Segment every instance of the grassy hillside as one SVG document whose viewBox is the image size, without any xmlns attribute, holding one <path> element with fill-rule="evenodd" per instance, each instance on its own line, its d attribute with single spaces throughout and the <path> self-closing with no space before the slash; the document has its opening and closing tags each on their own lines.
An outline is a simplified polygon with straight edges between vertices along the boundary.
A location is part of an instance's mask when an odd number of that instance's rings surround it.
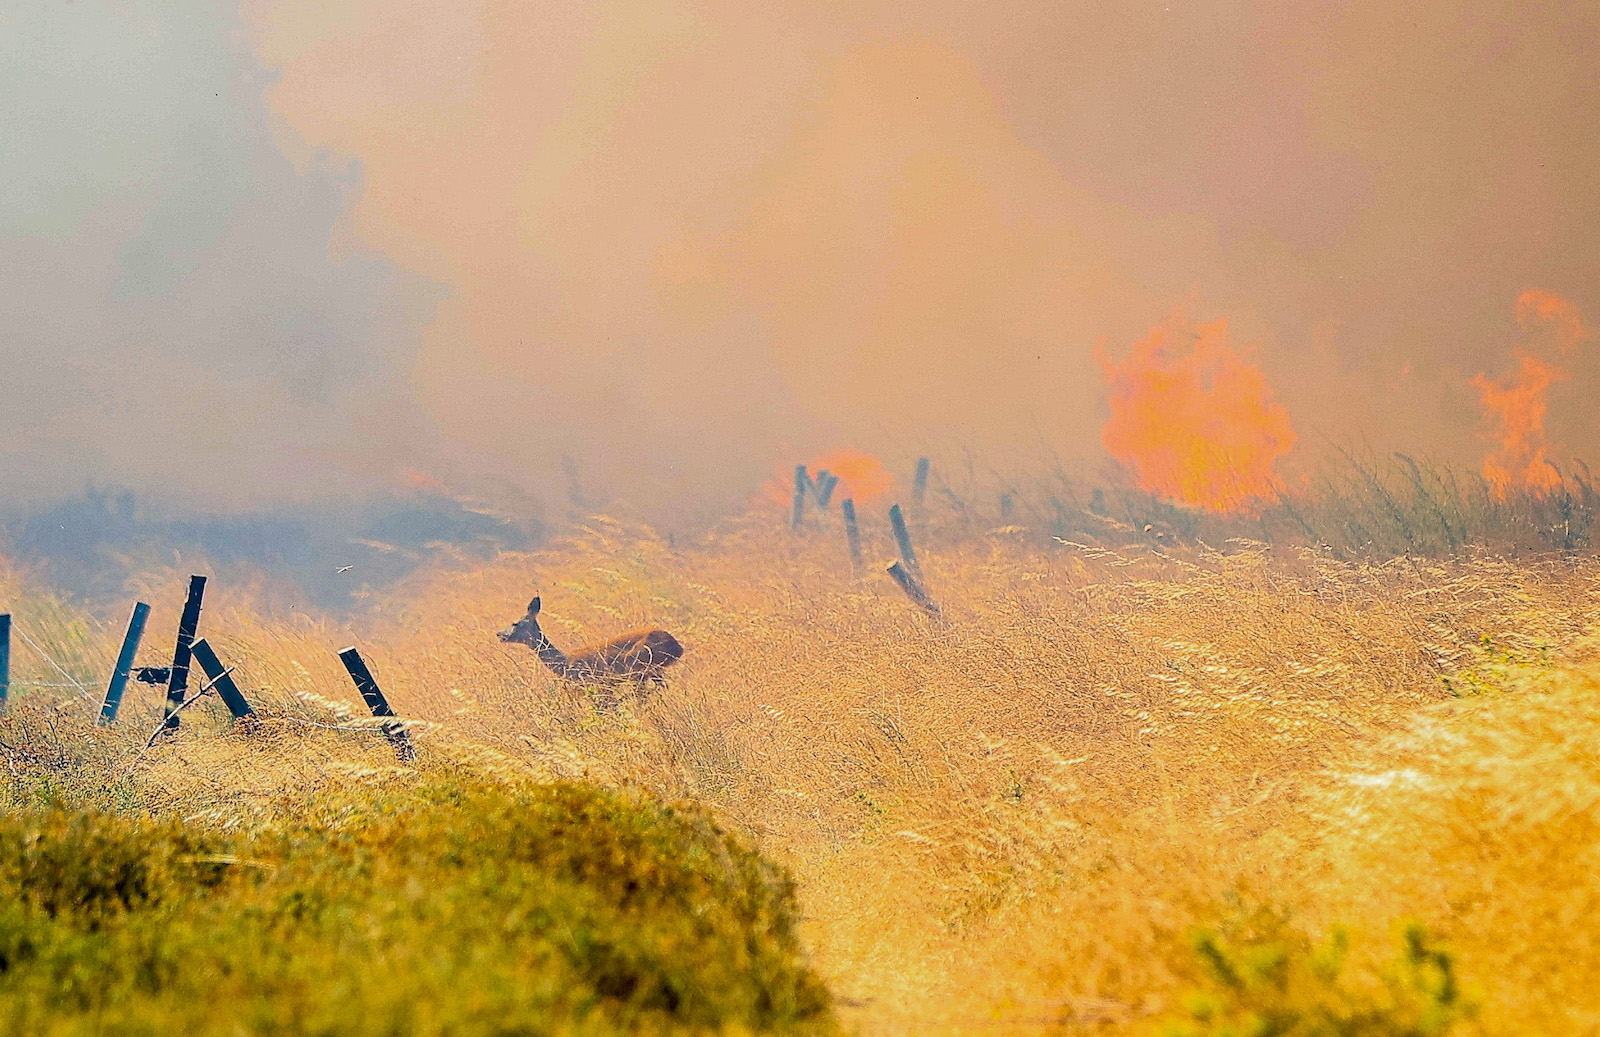
<svg viewBox="0 0 1600 1037">
<path fill-rule="evenodd" d="M 301 806 L 301 817 L 244 831 L 56 806 L 12 813 L 0 824 L 0 1027 L 15 1034 L 556 1034 L 745 1032 L 832 1033 L 828 992 L 798 953 L 792 880 L 698 812 L 665 807 L 646 798 L 569 784 L 510 787 L 434 777 L 376 793 L 325 796 Z"/>
<path fill-rule="evenodd" d="M 851 1026 L 870 1033 L 1146 1031 L 1210 1025 L 1272 1003 L 1378 1015 L 1366 1032 L 1575 1033 L 1600 1025 L 1594 953 L 1583 922 L 1600 891 L 1592 862 L 1600 769 L 1600 717 L 1592 702 L 1597 562 L 1590 557 L 1474 551 L 1367 561 L 1249 542 L 1038 542 L 1011 529 L 921 530 L 928 583 L 946 619 L 923 616 L 886 577 L 853 578 L 838 527 L 817 522 L 799 538 L 761 516 L 690 547 L 600 518 L 545 551 L 427 571 L 349 623 L 301 609 L 269 588 L 218 581 L 203 627 L 265 714 L 258 732 L 232 733 L 215 704 L 197 706 L 181 733 L 141 754 L 160 696 L 140 690 L 109 734 L 92 729 L 90 704 L 71 693 L 42 688 L 20 695 L 0 734 L 13 799 L 65 798 L 259 839 L 330 795 L 409 803 L 418 781 L 370 726 L 333 650 L 358 642 L 402 715 L 413 718 L 421 766 L 516 783 L 575 780 L 698 803 L 796 874 L 803 940 Z M 526 649 L 494 640 L 538 590 L 549 635 L 568 646 L 643 624 L 667 626 L 688 648 L 670 686 L 613 714 L 551 681 Z M 61 656 L 103 673 L 123 616 L 92 622 L 12 574 L 6 589 L 22 617 L 57 614 Z M 155 605 L 161 652 L 176 622 L 184 571 L 171 571 L 132 589 Z M 1291 988 L 1229 987 L 1212 966 L 1278 956 Z M 868 557 L 891 556 L 886 529 L 868 525 Z M 1196 1021 L 1194 993 L 1223 1000 L 1211 1022 Z M 1440 1016 L 1445 960 L 1456 1007 Z M 1347 946 L 1334 979 L 1328 947 Z"/>
</svg>

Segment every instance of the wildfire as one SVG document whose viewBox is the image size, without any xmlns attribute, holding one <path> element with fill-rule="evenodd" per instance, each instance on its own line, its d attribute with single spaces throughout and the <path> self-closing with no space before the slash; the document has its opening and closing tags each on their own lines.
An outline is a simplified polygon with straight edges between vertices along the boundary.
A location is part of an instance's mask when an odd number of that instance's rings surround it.
<svg viewBox="0 0 1600 1037">
<path fill-rule="evenodd" d="M 841 480 L 833 495 L 833 499 L 853 498 L 860 505 L 885 496 L 893 487 L 893 478 L 881 461 L 872 455 L 858 451 L 841 449 L 815 459 L 808 464 L 808 470 L 813 479 L 824 470 Z M 793 470 L 788 470 L 763 484 L 763 496 L 773 503 L 787 506 L 793 497 Z"/>
<path fill-rule="evenodd" d="M 1518 371 L 1504 383 L 1493 382 L 1482 371 L 1470 382 L 1478 391 L 1487 417 L 1495 426 L 1489 437 L 1500 445 L 1485 458 L 1483 474 L 1500 498 L 1517 489 L 1541 495 L 1561 485 L 1561 476 L 1546 458 L 1548 446 L 1544 424 L 1548 408 L 1547 393 L 1550 385 L 1567 377 L 1564 370 L 1539 358 L 1527 348 L 1517 350 Z M 1560 352 L 1573 353 L 1590 335 L 1577 305 L 1551 292 L 1529 288 L 1517 298 L 1515 312 L 1520 325 L 1531 334 L 1540 325 L 1551 326 Z"/>
<path fill-rule="evenodd" d="M 852 497 L 858 504 L 872 501 L 889 493 L 893 484 L 892 477 L 880 460 L 870 454 L 849 450 L 837 450 L 812 462 L 809 469 L 813 475 L 824 470 L 839 478 L 842 484 L 835 497 Z"/>
<path fill-rule="evenodd" d="M 442 496 L 448 497 L 452 495 L 448 488 L 438 479 L 424 472 L 414 468 L 406 467 L 400 473 L 403 481 L 409 488 L 436 493 Z"/>
<path fill-rule="evenodd" d="M 1573 352 L 1593 333 L 1585 327 L 1579 306 L 1555 294 L 1541 289 L 1527 289 L 1518 297 L 1516 304 L 1516 316 L 1523 329 L 1531 331 L 1536 323 L 1553 324 L 1558 346 L 1565 353 Z"/>
<path fill-rule="evenodd" d="M 1565 376 L 1563 371 L 1521 351 L 1519 372 L 1510 385 L 1498 385 L 1481 372 L 1471 382 L 1479 391 L 1482 404 L 1497 426 L 1494 436 L 1500 448 L 1485 459 L 1483 472 L 1497 496 L 1504 498 L 1512 489 L 1526 489 L 1541 495 L 1560 484 L 1560 476 L 1545 458 L 1547 447 L 1544 424 L 1547 408 L 1546 393 L 1551 383 Z"/>
<path fill-rule="evenodd" d="M 1101 345 L 1099 356 L 1110 393 L 1111 416 L 1102 430 L 1102 443 L 1115 459 L 1134 470 L 1143 489 L 1187 505 L 1222 513 L 1255 511 L 1261 501 L 1276 498 L 1281 482 L 1274 470 L 1275 461 L 1289 452 L 1297 440 L 1285 408 L 1274 401 L 1261 370 L 1245 362 L 1227 343 L 1227 322 L 1220 320 L 1192 328 L 1180 314 L 1151 329 L 1148 337 L 1134 344 L 1131 355 L 1113 363 Z"/>
</svg>

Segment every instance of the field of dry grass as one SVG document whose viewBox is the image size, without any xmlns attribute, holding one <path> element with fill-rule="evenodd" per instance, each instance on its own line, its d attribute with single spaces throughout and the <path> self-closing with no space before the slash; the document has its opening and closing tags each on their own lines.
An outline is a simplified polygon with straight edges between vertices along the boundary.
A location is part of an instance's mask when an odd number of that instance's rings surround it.
<svg viewBox="0 0 1600 1037">
<path fill-rule="evenodd" d="M 266 586 L 216 580 L 202 627 L 266 715 L 258 733 L 231 733 L 216 703 L 197 706 L 178 736 L 139 753 L 158 716 L 160 693 L 137 685 L 112 731 L 91 728 L 92 706 L 68 689 L 20 688 L 1 732 L 13 798 L 63 793 L 240 828 L 299 806 L 318 787 L 412 781 L 368 722 L 333 652 L 357 642 L 400 713 L 413 720 L 423 766 L 581 777 L 702 801 L 799 875 L 807 945 L 843 1003 L 846 1023 L 866 1033 L 1146 1032 L 1179 1007 L 1198 976 L 1186 934 L 1267 904 L 1310 932 L 1350 924 L 1358 964 L 1388 957 L 1397 920 L 1416 917 L 1451 947 L 1489 1033 L 1600 1033 L 1600 957 L 1589 922 L 1600 904 L 1600 714 L 1594 633 L 1600 560 L 1464 552 L 1449 560 L 1342 561 L 1315 551 L 1255 544 L 1111 546 L 1030 542 L 1013 531 L 932 539 L 921 560 L 944 620 L 914 610 L 878 566 L 854 579 L 836 527 L 796 537 L 770 516 L 754 516 L 690 546 L 598 516 L 545 551 L 426 571 L 347 622 L 313 614 Z M 538 591 L 550 637 L 570 645 L 645 624 L 670 628 L 688 649 L 669 686 L 612 714 L 551 680 L 527 649 L 495 640 Z M 94 622 L 13 571 L 0 570 L 0 597 L 68 670 L 85 678 L 106 672 L 122 617 Z M 186 570 L 172 570 L 130 590 L 156 605 L 145 662 L 169 650 Z M 22 646 L 12 665 L 17 681 L 59 682 Z M 871 528 L 868 558 L 891 556 L 887 535 Z"/>
</svg>

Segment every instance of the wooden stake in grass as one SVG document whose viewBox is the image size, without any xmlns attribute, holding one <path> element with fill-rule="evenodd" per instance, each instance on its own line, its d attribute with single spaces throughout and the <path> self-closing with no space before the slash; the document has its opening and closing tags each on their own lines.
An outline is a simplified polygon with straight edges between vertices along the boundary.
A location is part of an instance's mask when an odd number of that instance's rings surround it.
<svg viewBox="0 0 1600 1037">
<path fill-rule="evenodd" d="M 910 574 L 920 581 L 922 577 L 922 572 L 915 555 L 907 526 L 900 506 L 896 504 L 889 509 L 889 516 L 893 532 L 901 558 Z"/>
<path fill-rule="evenodd" d="M 814 487 L 816 500 L 819 510 L 826 511 L 829 505 L 833 493 L 840 481 L 838 477 L 824 469 L 817 473 Z"/>
<path fill-rule="evenodd" d="M 395 714 L 381 689 L 355 647 L 349 647 L 338 653 L 350 676 L 374 717 L 385 718 L 394 718 Z M 401 763 L 415 760 L 415 751 L 404 725 L 397 720 L 387 719 L 382 726 L 383 733 L 395 747 Z"/>
<path fill-rule="evenodd" d="M 841 510 L 844 518 L 847 541 L 851 558 L 853 571 L 859 574 L 863 563 L 859 528 L 853 498 L 844 498 L 841 502 Z"/>
<path fill-rule="evenodd" d="M 193 642 L 191 649 L 192 658 L 196 661 L 228 708 L 236 721 L 254 719 L 255 713 L 234 682 L 230 670 L 223 665 L 213 649 L 204 638 Z"/>
<path fill-rule="evenodd" d="M 4 713 L 7 704 L 9 688 L 9 667 L 11 614 L 0 614 L 0 713 Z"/>
<path fill-rule="evenodd" d="M 912 494 L 914 503 L 920 507 L 924 505 L 931 464 L 929 457 L 920 457 L 917 462 L 914 477 Z"/>
<path fill-rule="evenodd" d="M 207 578 L 201 575 L 191 575 L 186 602 L 180 619 L 169 679 L 165 713 L 167 727 L 176 729 L 181 722 L 177 713 L 184 700 L 187 689 L 187 680 L 191 659 L 192 646 L 196 633 L 202 605 L 202 600 Z"/>
<path fill-rule="evenodd" d="M 887 572 L 897 583 L 912 602 L 932 616 L 942 616 L 941 611 L 918 579 L 899 561 L 889 565 Z"/>
<path fill-rule="evenodd" d="M 811 480 L 807 472 L 807 466 L 803 465 L 796 465 L 793 498 L 791 527 L 792 531 L 798 531 L 801 527 L 804 515 L 805 499 L 812 486 Z"/>
<path fill-rule="evenodd" d="M 115 721 L 132 668 L 132 664 L 150 612 L 150 605 L 136 601 L 129 623 L 107 690 L 99 723 L 102 726 L 108 726 Z"/>
</svg>

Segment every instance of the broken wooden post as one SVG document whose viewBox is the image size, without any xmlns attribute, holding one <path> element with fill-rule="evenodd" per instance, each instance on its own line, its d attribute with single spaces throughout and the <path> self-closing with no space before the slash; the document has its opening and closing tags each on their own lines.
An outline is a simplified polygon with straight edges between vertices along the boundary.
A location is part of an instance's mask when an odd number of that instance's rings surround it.
<svg viewBox="0 0 1600 1037">
<path fill-rule="evenodd" d="M 918 579 L 922 579 L 922 572 L 913 549 L 908 529 L 900 506 L 896 504 L 889 509 L 889 516 L 893 532 L 901 557 L 910 573 Z"/>
<path fill-rule="evenodd" d="M 108 726 L 115 721 L 132 668 L 132 664 L 150 612 L 150 605 L 137 601 L 132 612 L 128 626 L 107 690 L 99 723 L 103 726 Z"/>
<path fill-rule="evenodd" d="M 200 575 L 191 575 L 185 606 L 181 615 L 169 678 L 165 711 L 165 726 L 175 730 L 181 723 L 176 711 L 182 705 L 187 689 L 187 678 L 191 660 L 191 653 L 202 606 L 202 600 L 207 577 Z"/>
<path fill-rule="evenodd" d="M 1067 534 L 1067 515 L 1065 506 L 1056 496 L 1052 495 L 1050 500 L 1055 512 L 1055 516 L 1053 532 L 1056 539 L 1063 539 Z"/>
<path fill-rule="evenodd" d="M 812 485 L 806 465 L 796 465 L 794 484 L 791 527 L 792 531 L 798 531 L 801 527 L 804 514 L 805 498 Z"/>
<path fill-rule="evenodd" d="M 914 503 L 920 507 L 924 505 L 931 463 L 929 457 L 920 457 L 917 462 L 915 472 L 912 492 Z"/>
<path fill-rule="evenodd" d="M 349 647 L 339 652 L 339 656 L 373 716 L 381 718 L 394 718 L 395 714 L 381 689 L 355 647 Z M 401 762 L 412 762 L 415 758 L 415 751 L 404 725 L 396 719 L 386 719 L 382 727 L 384 734 L 395 747 Z"/>
<path fill-rule="evenodd" d="M 898 584 L 912 602 L 933 616 L 942 616 L 941 611 L 917 578 L 900 561 L 889 565 L 887 572 Z"/>
<path fill-rule="evenodd" d="M 818 472 L 815 481 L 814 490 L 816 500 L 819 510 L 826 511 L 830 503 L 833 492 L 840 482 L 839 478 L 825 469 Z"/>
<path fill-rule="evenodd" d="M 0 614 L 0 713 L 4 713 L 7 704 L 9 689 L 9 667 L 11 614 Z"/>
<path fill-rule="evenodd" d="M 247 718 L 254 719 L 255 713 L 244 697 L 231 677 L 231 670 L 223 665 L 208 642 L 204 638 L 193 641 L 191 648 L 191 654 L 227 706 L 236 721 L 242 721 Z"/>
<path fill-rule="evenodd" d="M 851 558 L 853 571 L 859 573 L 862 566 L 862 553 L 859 529 L 853 498 L 844 498 L 841 502 L 841 510 L 844 518 L 847 541 Z"/>
</svg>

